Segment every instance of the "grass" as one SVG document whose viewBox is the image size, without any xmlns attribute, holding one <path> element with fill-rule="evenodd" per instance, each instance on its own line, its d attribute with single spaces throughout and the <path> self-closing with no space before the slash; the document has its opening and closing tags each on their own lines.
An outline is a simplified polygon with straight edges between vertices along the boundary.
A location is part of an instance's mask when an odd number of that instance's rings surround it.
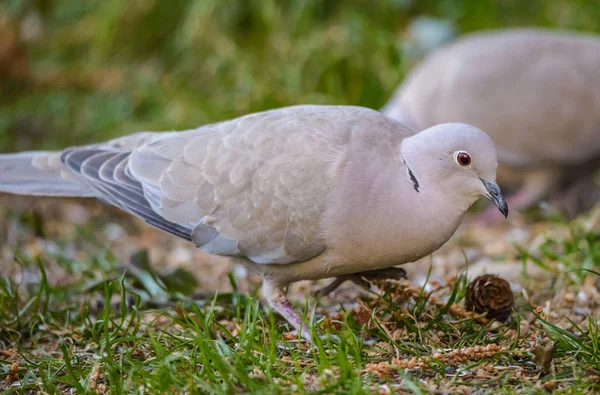
<svg viewBox="0 0 600 395">
<path fill-rule="evenodd" d="M 236 275 L 230 274 L 232 292 L 194 295 L 215 279 L 192 275 L 184 269 L 162 271 L 152 267 L 147 253 L 122 254 L 101 233 L 107 222 L 125 223 L 126 242 L 132 244 L 137 227 L 117 214 L 93 215 L 83 225 L 73 225 L 71 219 L 38 209 L 7 211 L 0 217 L 0 264 L 4 272 L 0 280 L 0 391 L 7 393 L 121 393 L 228 393 L 235 392 L 280 393 L 497 392 L 545 392 L 591 393 L 600 390 L 597 280 L 600 262 L 599 230 L 584 221 L 549 224 L 552 230 L 539 241 L 519 246 L 521 260 L 546 272 L 548 280 L 540 282 L 524 270 L 524 292 L 519 293 L 510 324 L 486 323 L 460 314 L 467 283 L 465 277 L 427 287 L 393 283 L 380 284 L 381 293 L 337 304 L 329 299 L 309 300 L 315 332 L 335 334 L 309 347 L 295 340 L 285 323 L 259 304 L 256 292 L 241 292 Z M 352 104 L 380 108 L 415 60 L 401 49 L 412 41 L 406 33 L 410 24 L 422 17 L 440 18 L 462 33 L 476 30 L 529 25 L 599 32 L 600 7 L 587 0 L 435 0 L 346 1 L 342 2 L 254 0 L 99 1 L 7 1 L 0 3 L 0 92 L 0 151 L 51 149 L 103 140 L 136 131 L 184 129 L 260 110 L 301 103 Z M 542 342 L 557 343 L 550 373 L 540 376 L 538 355 Z M 299 309 L 305 292 L 293 296 Z M 171 248 L 159 238 L 162 250 Z"/>
<path fill-rule="evenodd" d="M 337 305 L 327 300 L 311 300 L 314 335 L 336 335 L 316 337 L 314 348 L 296 340 L 283 320 L 261 305 L 255 293 L 240 293 L 235 276 L 230 277 L 232 292 L 195 296 L 196 279 L 183 269 L 163 273 L 152 268 L 145 250 L 133 254 L 128 262 L 115 258 L 102 241 L 92 238 L 98 219 L 83 225 L 62 224 L 63 230 L 30 212 L 21 216 L 9 213 L 5 222 L 18 231 L 14 264 L 20 266 L 20 276 L 3 276 L 0 285 L 0 388 L 6 393 L 44 392 L 49 393 L 118 393 L 125 392 L 148 393 L 246 393 L 366 393 L 451 391 L 456 392 L 480 391 L 538 393 L 550 389 L 573 394 L 600 391 L 600 370 L 597 302 L 582 303 L 569 301 L 565 293 L 589 292 L 591 284 L 598 279 L 597 238 L 581 221 L 565 224 L 564 239 L 549 233 L 540 247 L 523 260 L 535 256 L 552 275 L 542 284 L 533 279 L 526 285 L 527 293 L 516 293 L 515 310 L 508 324 L 482 321 L 462 308 L 468 281 L 464 275 L 442 284 L 432 280 L 427 287 L 403 282 L 379 282 L 380 293 L 362 296 L 356 303 Z M 541 375 L 535 351 L 543 342 L 558 344 L 548 374 Z M 594 270 L 571 271 L 590 258 Z M 549 254 L 550 247 L 570 253 Z M 297 308 L 302 306 L 301 297 L 295 296 Z M 590 309 L 578 312 L 576 306 Z"/>
<path fill-rule="evenodd" d="M 4 151 L 63 147 L 68 145 L 89 143 L 141 130 L 179 130 L 270 108 L 303 103 L 326 104 L 351 104 L 380 108 L 403 77 L 406 65 L 414 61 L 400 50 L 410 39 L 406 37 L 407 25 L 422 17 L 434 17 L 449 22 L 460 33 L 483 29 L 530 25 L 599 32 L 600 9 L 588 0 L 507 0 L 500 2 L 492 0 L 401 0 L 379 1 L 350 0 L 341 2 L 258 0 L 178 0 L 167 3 L 146 1 L 93 0 L 82 3 L 68 0 L 32 1 L 7 0 L 0 5 L 0 30 L 6 50 L 0 59 L 0 72 L 9 77 L 0 79 L 0 149 Z"/>
<path fill-rule="evenodd" d="M 38 390 L 53 393 L 72 388 L 81 393 L 96 390 L 118 393 L 138 388 L 142 392 L 160 392 L 186 390 L 201 390 L 213 393 L 229 393 L 236 390 L 273 392 L 281 387 L 283 383 L 303 389 L 302 374 L 321 373 L 334 365 L 341 376 L 338 382 L 327 383 L 327 388 L 345 390 L 361 387 L 360 367 L 362 359 L 362 349 L 357 337 L 348 331 L 334 347 L 330 342 L 319 343 L 319 350 L 305 350 L 271 341 L 281 338 L 284 328 L 271 314 L 265 314 L 255 299 L 241 295 L 236 292 L 193 303 L 147 279 L 155 277 L 153 273 L 143 272 L 147 281 L 123 272 L 118 263 L 100 257 L 96 261 L 110 264 L 101 268 L 92 266 L 88 270 L 105 270 L 102 278 L 91 280 L 85 277 L 65 287 L 52 287 L 46 282 L 43 262 L 28 262 L 38 267 L 41 280 L 38 289 L 29 294 L 7 278 L 0 289 L 2 310 L 0 318 L 2 345 L 1 349 L 10 350 L 17 346 L 20 372 L 17 391 Z M 169 296 L 159 310 L 148 309 L 149 295 L 156 292 L 148 289 L 147 284 Z M 9 363 L 3 361 L 4 374 L 0 373 L 3 380 L 9 371 Z M 314 366 L 306 362 L 314 358 L 318 363 Z"/>
</svg>

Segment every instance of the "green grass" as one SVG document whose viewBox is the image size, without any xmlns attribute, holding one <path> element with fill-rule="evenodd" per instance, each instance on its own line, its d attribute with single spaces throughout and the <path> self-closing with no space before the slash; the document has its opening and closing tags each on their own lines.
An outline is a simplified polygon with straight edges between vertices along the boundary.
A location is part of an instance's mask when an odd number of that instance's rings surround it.
<svg viewBox="0 0 600 395">
<path fill-rule="evenodd" d="M 144 1 L 94 0 L 83 2 L 68 0 L 32 1 L 8 0 L 0 4 L 0 34 L 5 38 L 4 43 L 14 49 L 7 58 L 0 58 L 0 72 L 9 77 L 0 79 L 0 147 L 1 151 L 62 147 L 73 144 L 84 144 L 142 130 L 178 130 L 271 108 L 296 104 L 353 104 L 376 108 L 383 105 L 404 74 L 403 62 L 407 61 L 400 50 L 405 42 L 407 26 L 419 17 L 431 16 L 448 21 L 461 33 L 484 29 L 527 25 L 566 28 L 599 32 L 600 8 L 589 0 L 504 0 L 436 0 L 344 1 L 208 0 Z M 42 26 L 41 31 L 35 30 L 33 21 Z"/>
<path fill-rule="evenodd" d="M 241 293 L 232 275 L 232 292 L 195 296 L 196 280 L 183 269 L 162 274 L 153 269 L 144 250 L 133 254 L 128 262 L 116 259 L 101 241 L 95 240 L 93 231 L 106 219 L 96 219 L 80 226 L 61 224 L 67 230 L 57 230 L 58 218 L 48 223 L 36 214 L 16 215 L 9 213 L 4 222 L 19 230 L 14 265 L 19 265 L 21 276 L 3 276 L 0 285 L 0 389 L 7 393 L 43 392 L 48 393 L 84 392 L 190 393 L 374 393 L 388 389 L 425 393 L 432 391 L 480 391 L 540 393 L 546 385 L 561 392 L 580 393 L 600 390 L 599 372 L 598 309 L 593 309 L 582 316 L 564 303 L 554 287 L 559 283 L 562 290 L 575 292 L 598 277 L 598 261 L 594 261 L 594 270 L 580 272 L 575 278 L 567 269 L 543 284 L 530 280 L 527 298 L 517 293 L 511 322 L 482 324 L 469 316 L 459 316 L 468 282 L 463 275 L 451 284 L 427 289 L 396 282 L 381 282 L 381 293 L 363 297 L 361 302 L 338 307 L 326 299 L 308 302 L 316 308 L 312 327 L 317 337 L 313 348 L 289 338 L 287 324 L 259 303 L 256 293 Z M 547 243 L 578 253 L 577 263 L 591 259 L 600 242 L 579 222 L 572 222 L 563 240 L 549 234 L 539 250 L 531 251 L 530 256 L 540 256 L 547 268 L 557 267 L 563 263 L 547 253 Z M 558 343 L 551 373 L 542 377 L 533 362 L 535 347 L 543 341 Z M 477 347 L 498 347 L 485 356 L 477 356 Z M 9 377 L 13 363 L 18 363 L 18 375 Z M 296 308 L 303 309 L 302 295 L 296 295 Z M 551 299 L 549 311 L 538 309 Z"/>
<path fill-rule="evenodd" d="M 2 267 L 20 268 L 0 278 L 0 391 L 7 393 L 45 392 L 234 393 L 363 393 L 452 391 L 540 393 L 553 388 L 560 392 L 581 393 L 599 391 L 598 305 L 579 311 L 563 301 L 566 292 L 575 295 L 594 286 L 600 263 L 599 231 L 580 222 L 552 224 L 568 231 L 547 235 L 538 247 L 521 246 L 521 258 L 551 273 L 549 283 L 526 278 L 527 297 L 519 294 L 511 323 L 481 325 L 475 320 L 450 314 L 463 303 L 466 284 L 464 278 L 429 295 L 424 291 L 404 299 L 405 288 L 388 283 L 381 295 L 343 306 L 309 299 L 316 332 L 335 334 L 310 348 L 288 339 L 286 323 L 259 304 L 256 292 L 247 294 L 236 291 L 235 276 L 230 275 L 233 292 L 199 296 L 204 281 L 182 270 L 158 274 L 143 251 L 128 260 L 119 258 L 97 235 L 107 220 L 124 222 L 123 217 L 93 217 L 85 225 L 75 226 L 47 212 L 43 218 L 28 209 L 21 213 L 7 212 L 0 216 Z M 330 1 L 220 0 L 132 1 L 6 0 L 0 4 L 0 151 L 52 149 L 102 140 L 141 130 L 178 130 L 280 106 L 306 103 L 327 104 L 354 104 L 377 108 L 383 105 L 414 60 L 401 51 L 409 24 L 426 15 L 448 21 L 460 33 L 483 29 L 530 25 L 599 32 L 600 7 L 588 0 L 450 0 Z M 544 340 L 558 343 L 551 374 L 541 377 L 532 360 L 536 345 Z M 488 356 L 452 361 L 457 349 L 473 354 L 474 347 L 496 345 L 502 349 Z M 127 234 L 136 233 L 136 227 L 128 223 Z M 296 296 L 297 309 L 307 306 Z M 420 360 L 427 367 L 413 367 Z"/>
</svg>

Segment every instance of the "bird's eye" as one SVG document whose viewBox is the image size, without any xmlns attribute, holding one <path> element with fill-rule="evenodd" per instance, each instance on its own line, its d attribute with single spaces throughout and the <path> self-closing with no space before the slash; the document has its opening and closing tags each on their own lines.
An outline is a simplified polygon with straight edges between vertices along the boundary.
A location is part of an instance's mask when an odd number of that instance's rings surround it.
<svg viewBox="0 0 600 395">
<path fill-rule="evenodd" d="M 465 167 L 469 167 L 471 164 L 471 158 L 469 154 L 463 151 L 459 151 L 458 153 L 457 151 L 455 158 L 456 158 L 456 162 L 461 166 Z"/>
</svg>

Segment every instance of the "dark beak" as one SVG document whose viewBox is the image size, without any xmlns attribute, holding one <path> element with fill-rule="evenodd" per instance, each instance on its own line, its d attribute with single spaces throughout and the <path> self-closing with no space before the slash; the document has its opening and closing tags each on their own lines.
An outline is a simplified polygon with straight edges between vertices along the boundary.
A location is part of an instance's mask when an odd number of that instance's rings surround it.
<svg viewBox="0 0 600 395">
<path fill-rule="evenodd" d="M 508 206 L 506 202 L 498 185 L 494 182 L 492 182 L 482 178 L 480 178 L 484 185 L 487 191 L 486 197 L 492 201 L 496 205 L 499 210 L 504 216 L 506 218 L 508 215 Z"/>
</svg>

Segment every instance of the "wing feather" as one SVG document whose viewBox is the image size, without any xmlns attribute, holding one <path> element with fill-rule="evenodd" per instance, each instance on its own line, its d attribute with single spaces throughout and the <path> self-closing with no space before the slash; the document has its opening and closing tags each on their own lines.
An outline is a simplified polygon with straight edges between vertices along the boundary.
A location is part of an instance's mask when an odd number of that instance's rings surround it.
<svg viewBox="0 0 600 395">
<path fill-rule="evenodd" d="M 63 153 L 63 163 L 74 173 L 78 175 L 97 192 L 96 197 L 141 218 L 153 226 L 188 240 L 191 240 L 191 229 L 176 223 L 166 220 L 157 213 L 145 197 L 141 184 L 135 180 L 127 177 L 122 163 L 128 159 L 123 157 L 123 153 L 93 148 L 82 147 L 68 150 Z M 111 167 L 114 169 L 112 175 L 108 172 Z M 119 175 L 119 180 L 114 176 Z M 103 172 L 101 177 L 101 168 Z"/>
<path fill-rule="evenodd" d="M 191 240 L 206 252 L 224 255 L 242 255 L 258 263 L 281 264 L 308 260 L 325 250 L 325 240 L 320 224 L 330 191 L 334 188 L 331 179 L 333 156 L 358 139 L 370 139 L 364 132 L 372 127 L 390 128 L 390 120 L 374 111 L 357 107 L 297 106 L 259 113 L 178 133 L 142 133 L 98 145 L 72 149 L 64 152 L 61 159 L 71 172 L 93 188 L 98 198 L 140 217 L 152 225 L 181 237 Z M 364 145 L 390 151 L 391 141 L 371 141 Z"/>
</svg>

